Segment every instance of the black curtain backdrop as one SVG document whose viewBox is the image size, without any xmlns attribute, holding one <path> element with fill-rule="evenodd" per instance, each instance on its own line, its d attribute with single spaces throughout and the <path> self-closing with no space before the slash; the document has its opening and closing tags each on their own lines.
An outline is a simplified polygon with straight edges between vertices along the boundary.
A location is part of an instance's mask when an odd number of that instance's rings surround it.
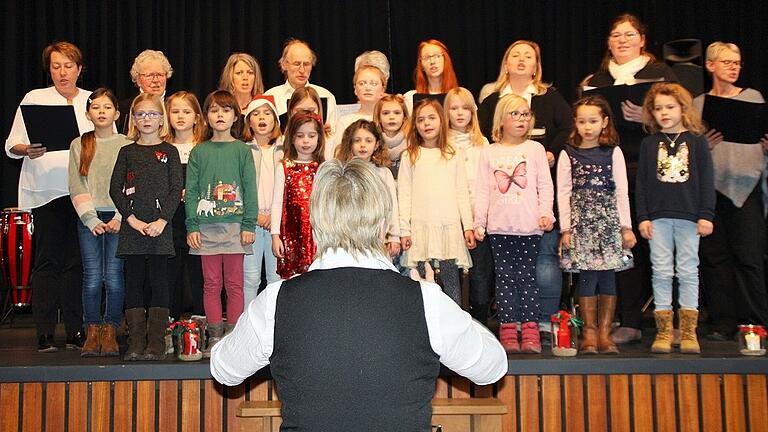
<svg viewBox="0 0 768 432">
<path fill-rule="evenodd" d="M 283 1 L 188 0 L 88 1 L 21 0 L 0 2 L 3 36 L 0 87 L 0 135 L 5 141 L 19 100 L 30 90 L 51 84 L 42 66 L 41 51 L 53 40 L 68 40 L 82 48 L 86 63 L 79 87 L 91 90 L 103 84 L 115 90 L 120 99 L 136 93 L 128 72 L 135 56 L 147 47 L 164 51 L 174 68 L 174 75 L 167 84 L 170 92 L 183 89 L 194 91 L 201 100 L 217 85 L 221 69 L 231 51 L 245 51 L 255 56 L 261 64 L 266 89 L 285 82 L 277 65 L 285 39 L 291 36 L 309 41 L 319 58 L 310 80 L 333 91 L 339 103 L 353 103 L 352 80 L 354 58 L 364 50 L 377 49 L 388 55 L 392 68 L 389 90 L 401 93 L 413 88 L 412 75 L 418 42 L 428 38 L 440 39 L 448 46 L 461 84 L 476 94 L 484 83 L 496 80 L 502 54 L 512 41 L 525 38 L 540 43 L 545 81 L 552 83 L 572 102 L 579 81 L 597 68 L 605 51 L 608 26 L 615 16 L 626 11 L 637 15 L 648 27 L 647 48 L 659 56 L 663 42 L 683 38 L 700 38 L 705 46 L 716 39 L 739 44 L 745 63 L 739 84 L 756 88 L 766 94 L 768 79 L 764 58 L 768 48 L 768 1 L 607 1 L 405 1 L 401 0 Z M 15 206 L 20 162 L 11 160 L 3 153 L 0 206 Z"/>
</svg>

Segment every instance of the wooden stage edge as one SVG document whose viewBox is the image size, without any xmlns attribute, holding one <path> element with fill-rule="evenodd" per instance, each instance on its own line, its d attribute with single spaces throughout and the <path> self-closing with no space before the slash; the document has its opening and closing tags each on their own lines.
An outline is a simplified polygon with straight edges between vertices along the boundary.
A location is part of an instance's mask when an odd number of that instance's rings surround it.
<svg viewBox="0 0 768 432">
<path fill-rule="evenodd" d="M 725 431 L 732 432 L 768 430 L 768 357 L 666 355 L 629 357 L 623 354 L 617 357 L 598 356 L 563 359 L 550 357 L 516 356 L 510 358 L 508 375 L 494 385 L 477 386 L 445 369 L 436 386 L 435 398 L 497 397 L 507 405 L 508 413 L 503 418 L 502 431 Z M 240 420 L 235 414 L 240 402 L 247 400 L 275 400 L 279 398 L 267 370 L 234 387 L 222 386 L 211 379 L 207 362 L 185 363 L 179 361 L 123 363 L 116 359 L 84 359 L 82 365 L 73 357 L 63 356 L 57 364 L 0 366 L 0 431 L 152 431 L 185 432 L 240 431 Z M 465 430 L 446 427 L 445 432 Z"/>
</svg>

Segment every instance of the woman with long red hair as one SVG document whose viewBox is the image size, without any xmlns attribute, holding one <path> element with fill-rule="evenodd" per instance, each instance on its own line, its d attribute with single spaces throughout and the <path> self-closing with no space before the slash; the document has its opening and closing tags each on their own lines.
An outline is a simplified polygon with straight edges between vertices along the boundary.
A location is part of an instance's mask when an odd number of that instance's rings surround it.
<svg viewBox="0 0 768 432">
<path fill-rule="evenodd" d="M 410 91 L 406 92 L 404 96 L 409 113 L 412 112 L 414 94 L 443 94 L 450 90 L 459 86 L 451 58 L 445 44 L 438 40 L 434 39 L 428 39 L 420 43 L 417 50 L 417 54 L 416 65 L 414 69 L 414 79 L 415 89 Z"/>
</svg>

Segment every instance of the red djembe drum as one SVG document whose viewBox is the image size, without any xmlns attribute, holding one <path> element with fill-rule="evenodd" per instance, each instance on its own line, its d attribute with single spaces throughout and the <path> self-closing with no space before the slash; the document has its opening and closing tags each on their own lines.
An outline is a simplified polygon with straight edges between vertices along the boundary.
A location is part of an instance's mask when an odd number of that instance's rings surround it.
<svg viewBox="0 0 768 432">
<path fill-rule="evenodd" d="M 32 237 L 34 230 L 33 218 L 30 212 L 14 208 L 5 208 L 0 214 L 0 261 L 3 279 L 8 287 L 11 306 L 25 306 L 30 305 L 31 297 L 30 276 L 33 256 L 32 251 Z"/>
</svg>

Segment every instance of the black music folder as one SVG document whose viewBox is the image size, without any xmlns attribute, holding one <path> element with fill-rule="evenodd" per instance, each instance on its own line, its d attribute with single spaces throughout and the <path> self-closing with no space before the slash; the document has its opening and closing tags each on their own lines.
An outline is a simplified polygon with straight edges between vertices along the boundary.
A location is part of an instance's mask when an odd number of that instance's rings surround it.
<svg viewBox="0 0 768 432">
<path fill-rule="evenodd" d="M 622 113 L 621 106 L 622 102 L 628 100 L 637 105 L 642 106 L 647 92 L 654 83 L 659 82 L 657 79 L 652 81 L 644 81 L 631 85 L 625 84 L 585 89 L 584 96 L 590 96 L 599 95 L 606 99 L 610 106 L 613 114 L 613 118 L 615 126 L 625 126 L 631 123 L 625 120 Z"/>
<path fill-rule="evenodd" d="M 45 105 L 20 105 L 29 141 L 31 144 L 40 143 L 49 151 L 69 150 L 72 140 L 80 135 L 77 120 L 75 114 L 74 107 L 70 105 L 57 105 L 53 106 Z"/>
<path fill-rule="evenodd" d="M 445 99 L 446 93 L 435 94 L 419 93 L 415 93 L 412 100 L 414 108 L 420 101 L 427 99 L 433 99 L 437 101 L 442 107 Z"/>
<path fill-rule="evenodd" d="M 703 109 L 702 118 L 707 126 L 722 133 L 724 141 L 736 143 L 753 144 L 758 143 L 768 131 L 768 103 L 755 103 L 714 96 L 706 94 Z"/>
</svg>

